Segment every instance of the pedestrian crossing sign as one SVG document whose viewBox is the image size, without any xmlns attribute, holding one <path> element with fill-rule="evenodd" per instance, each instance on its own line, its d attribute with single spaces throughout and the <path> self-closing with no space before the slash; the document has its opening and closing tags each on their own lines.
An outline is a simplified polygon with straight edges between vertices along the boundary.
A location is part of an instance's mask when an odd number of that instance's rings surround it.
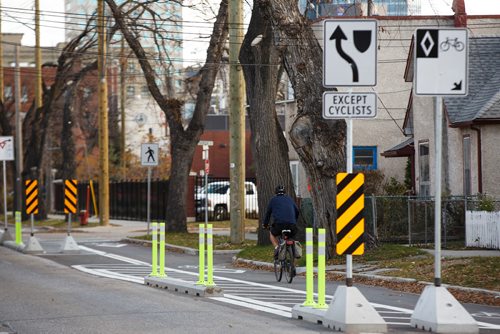
<svg viewBox="0 0 500 334">
<path fill-rule="evenodd" d="M 145 143 L 141 145 L 141 165 L 144 166 L 158 166 L 159 154 L 159 145 L 156 143 Z"/>
</svg>

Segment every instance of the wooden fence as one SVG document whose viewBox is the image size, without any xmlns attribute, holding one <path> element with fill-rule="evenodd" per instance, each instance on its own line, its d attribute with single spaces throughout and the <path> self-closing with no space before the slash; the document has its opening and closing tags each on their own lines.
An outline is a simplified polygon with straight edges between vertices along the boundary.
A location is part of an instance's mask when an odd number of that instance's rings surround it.
<svg viewBox="0 0 500 334">
<path fill-rule="evenodd" d="M 494 249 L 500 249 L 500 212 L 474 211 L 466 211 L 466 247 L 476 247 Z"/>
</svg>

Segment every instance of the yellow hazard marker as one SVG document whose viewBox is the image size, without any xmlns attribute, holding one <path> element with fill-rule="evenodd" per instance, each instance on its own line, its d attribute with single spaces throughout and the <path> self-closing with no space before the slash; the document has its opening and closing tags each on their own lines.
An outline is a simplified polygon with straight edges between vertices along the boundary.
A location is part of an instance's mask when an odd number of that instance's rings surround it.
<svg viewBox="0 0 500 334">
<path fill-rule="evenodd" d="M 71 179 L 69 180 L 65 180 L 65 188 L 64 195 L 65 193 L 64 204 L 64 211 L 65 213 L 69 213 L 76 214 L 77 210 L 77 180 Z"/>
<path fill-rule="evenodd" d="M 29 215 L 34 214 L 38 214 L 38 181 L 36 180 L 26 180 L 25 182 L 26 190 L 25 188 L 26 200 L 26 213 Z"/>
<path fill-rule="evenodd" d="M 356 255 L 360 255 L 364 254 L 364 227 L 365 223 L 364 216 L 364 175 L 361 173 L 338 173 L 336 178 L 337 190 L 336 204 L 337 212 L 336 230 L 337 240 L 336 252 L 340 255 L 349 254 Z"/>
</svg>

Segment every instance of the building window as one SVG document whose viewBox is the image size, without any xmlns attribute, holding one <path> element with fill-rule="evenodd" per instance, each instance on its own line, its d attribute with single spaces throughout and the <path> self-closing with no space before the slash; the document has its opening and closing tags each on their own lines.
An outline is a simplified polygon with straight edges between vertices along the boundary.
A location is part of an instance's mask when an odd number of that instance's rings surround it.
<svg viewBox="0 0 500 334">
<path fill-rule="evenodd" d="M 135 87 L 133 86 L 127 86 L 127 97 L 132 98 L 135 96 Z"/>
<path fill-rule="evenodd" d="M 26 103 L 28 100 L 28 90 L 26 85 L 23 85 L 21 91 L 21 103 Z"/>
<path fill-rule="evenodd" d="M 472 194 L 471 187 L 471 139 L 469 135 L 463 137 L 463 191 L 465 196 L 469 196 Z"/>
<path fill-rule="evenodd" d="M 300 197 L 299 192 L 299 162 L 297 161 L 290 161 L 290 164 L 291 174 L 294 186 L 295 194 Z"/>
<path fill-rule="evenodd" d="M 377 170 L 377 146 L 354 146 L 353 149 L 353 170 L 357 171 L 366 170 Z"/>
<path fill-rule="evenodd" d="M 5 100 L 8 100 L 12 98 L 12 86 L 8 85 L 4 87 L 4 94 Z"/>
<path fill-rule="evenodd" d="M 429 153 L 429 142 L 421 142 L 418 147 L 419 151 L 418 153 L 419 157 L 419 194 L 422 196 L 430 196 L 430 176 Z"/>
</svg>

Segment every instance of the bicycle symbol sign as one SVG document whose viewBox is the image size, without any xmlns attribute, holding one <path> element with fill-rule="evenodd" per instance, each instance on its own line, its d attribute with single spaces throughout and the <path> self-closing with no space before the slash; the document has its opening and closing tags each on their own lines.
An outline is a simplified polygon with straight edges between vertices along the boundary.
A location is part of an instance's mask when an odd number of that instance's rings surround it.
<svg viewBox="0 0 500 334">
<path fill-rule="evenodd" d="M 420 95 L 445 96 L 452 95 L 467 95 L 468 87 L 467 83 L 468 71 L 468 37 L 466 29 L 417 29 L 415 41 L 415 94 Z"/>
</svg>

